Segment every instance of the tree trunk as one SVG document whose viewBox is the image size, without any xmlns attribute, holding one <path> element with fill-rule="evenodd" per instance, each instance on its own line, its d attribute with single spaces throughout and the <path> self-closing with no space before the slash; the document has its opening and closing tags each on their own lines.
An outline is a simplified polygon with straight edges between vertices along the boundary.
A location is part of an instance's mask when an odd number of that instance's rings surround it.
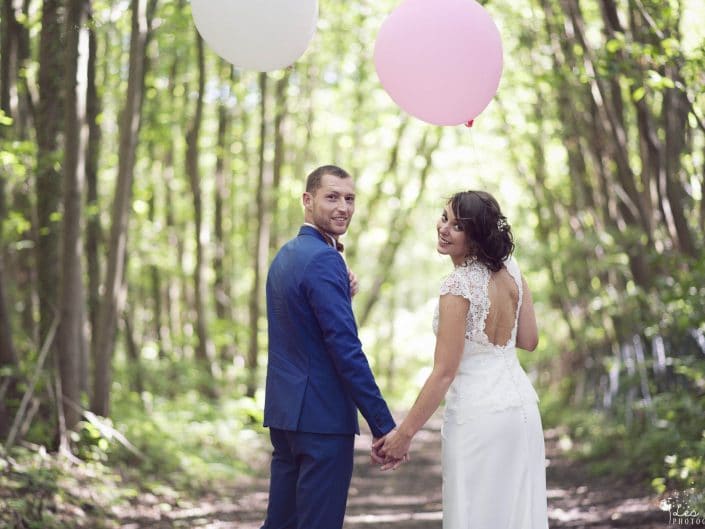
<svg viewBox="0 0 705 529">
<path fill-rule="evenodd" d="M 687 194 L 682 182 L 683 178 L 682 154 L 686 146 L 686 132 L 688 124 L 689 105 L 686 94 L 679 88 L 669 88 L 664 92 L 663 114 L 665 121 L 665 170 L 662 200 L 667 201 L 671 210 L 676 233 L 676 244 L 681 253 L 694 258 L 698 258 L 698 253 L 686 214 L 692 207 L 690 203 L 686 198 Z M 677 70 L 672 67 L 667 67 L 667 76 L 678 83 L 684 83 Z"/>
<path fill-rule="evenodd" d="M 0 110 L 4 112 L 6 116 L 13 116 L 13 111 L 11 102 L 16 93 L 17 50 L 16 29 L 18 25 L 15 15 L 14 0 L 3 0 L 2 9 L 2 15 L 0 18 Z"/>
<path fill-rule="evenodd" d="M 164 346 L 164 339 L 162 289 L 162 281 L 160 269 L 157 265 L 149 265 L 149 272 L 151 297 L 154 307 L 152 320 L 154 337 L 155 337 L 158 350 L 158 355 L 161 360 L 166 358 Z M 157 189 L 153 184 L 148 203 L 149 208 L 148 216 L 150 223 L 157 224 L 156 199 Z"/>
<path fill-rule="evenodd" d="M 29 17 L 29 0 L 3 0 L 0 15 L 0 109 L 7 115 L 13 118 L 13 127 L 16 137 L 25 138 L 27 134 L 28 108 L 31 102 L 27 94 L 26 80 L 24 75 L 21 84 L 19 76 L 30 53 L 29 46 L 29 33 L 27 28 L 18 22 L 18 16 Z M 0 128 L 0 138 L 2 136 L 4 128 Z"/>
<path fill-rule="evenodd" d="M 196 319 L 196 327 L 198 342 L 196 350 L 196 357 L 202 364 L 210 370 L 214 354 L 212 350 L 213 346 L 208 337 L 207 328 L 207 319 L 205 303 L 205 272 L 204 247 L 205 235 L 203 219 L 202 194 L 201 190 L 199 164 L 199 142 L 203 111 L 203 101 L 205 86 L 205 68 L 204 47 L 201 35 L 196 32 L 198 65 L 198 89 L 195 112 L 187 134 L 186 170 L 188 175 L 194 202 L 194 217 L 196 245 L 196 260 L 194 272 L 194 288 Z"/>
<path fill-rule="evenodd" d="M 246 396 L 254 397 L 257 386 L 258 358 L 259 346 L 259 321 L 261 313 L 261 302 L 263 294 L 262 279 L 265 275 L 268 256 L 271 216 L 268 206 L 270 189 L 272 185 L 272 173 L 266 168 L 265 157 L 267 106 L 267 73 L 260 73 L 259 80 L 261 99 L 261 106 L 258 180 L 256 194 L 256 213 L 257 225 L 253 266 L 254 270 L 254 278 L 249 302 L 250 322 L 250 335 L 246 365 L 247 369 L 247 383 Z"/>
<path fill-rule="evenodd" d="M 300 112 L 305 133 L 303 144 L 292 153 L 293 159 L 292 164 L 294 177 L 302 179 L 305 177 L 305 169 L 310 162 L 315 159 L 312 153 L 312 146 L 316 107 L 314 103 L 314 95 L 319 77 L 319 73 L 312 61 L 301 75 L 300 86 L 301 93 L 310 95 L 302 102 L 303 108 Z M 301 216 L 301 203 L 295 203 L 295 215 Z M 302 183 L 299 188 L 303 191 L 304 184 Z"/>
<path fill-rule="evenodd" d="M 37 143 L 36 208 L 38 240 L 36 245 L 38 292 L 40 315 L 40 335 L 42 340 L 46 337 L 58 311 L 58 286 L 60 282 L 59 234 L 58 213 L 62 195 L 61 176 L 56 168 L 60 153 L 58 140 L 62 125 L 62 92 L 61 85 L 63 74 L 61 23 L 60 13 L 62 3 L 58 0 L 47 0 L 43 3 L 39 58 L 39 103 L 35 119 Z"/>
<path fill-rule="evenodd" d="M 100 309 L 98 336 L 97 340 L 94 385 L 91 407 L 97 415 L 108 416 L 110 412 L 110 389 L 112 381 L 112 357 L 114 348 L 117 318 L 122 310 L 124 300 L 120 296 L 127 245 L 128 223 L 136 149 L 141 123 L 141 109 L 144 89 L 146 54 L 146 47 L 150 26 L 149 13 L 153 12 L 154 1 L 147 10 L 147 0 L 131 0 L 132 24 L 129 59 L 129 69 L 126 101 L 121 116 L 119 131 L 119 161 L 107 262 L 107 267 L 104 294 Z"/>
<path fill-rule="evenodd" d="M 165 218 L 168 245 L 172 252 L 172 259 L 177 263 L 183 263 L 184 247 L 183 238 L 178 235 L 184 231 L 176 223 L 174 207 L 173 187 L 172 183 L 175 179 L 175 142 L 169 142 L 164 157 L 162 179 L 165 185 L 163 187 L 165 194 L 164 200 Z M 166 316 L 165 334 L 168 339 L 168 343 L 160 348 L 161 351 L 169 350 L 169 357 L 176 358 L 181 356 L 177 348 L 177 335 L 183 327 L 181 321 L 181 312 L 179 304 L 179 295 L 181 282 L 179 277 L 169 273 L 166 278 L 166 285 L 164 289 L 164 312 Z M 167 89 L 170 101 L 176 101 L 175 92 L 177 87 L 180 61 L 175 57 L 170 65 Z M 174 137 L 182 135 L 177 124 L 171 124 Z M 180 117 L 175 115 L 175 123 L 179 123 L 183 121 Z M 182 108 L 186 105 L 178 105 Z M 171 113 L 176 114 L 175 110 Z"/>
<path fill-rule="evenodd" d="M 215 174 L 214 205 L 214 253 L 213 260 L 215 309 L 217 318 L 222 322 L 232 323 L 232 300 L 231 283 L 225 269 L 226 258 L 230 253 L 225 231 L 224 220 L 226 205 L 229 201 L 230 187 L 227 183 L 226 171 L 230 172 L 230 164 L 231 158 L 229 154 L 231 142 L 230 137 L 232 115 L 228 108 L 226 98 L 222 99 L 218 106 L 218 113 L 217 152 Z M 236 353 L 236 345 L 234 340 L 230 341 L 221 347 L 220 355 L 221 359 L 231 361 Z M 227 71 L 226 77 L 232 85 L 234 78 L 234 68 L 223 61 L 221 65 L 221 72 Z"/>
<path fill-rule="evenodd" d="M 13 371 L 11 375 L 0 376 L 0 439 L 6 439 L 11 421 L 10 411 L 7 404 L 15 399 L 15 386 L 17 363 L 17 358 L 12 337 L 12 327 L 11 318 L 8 308 L 5 287 L 8 283 L 5 275 L 3 250 L 4 246 L 2 238 L 4 220 L 6 216 L 5 191 L 5 178 L 0 173 L 0 369 L 9 368 Z"/>
<path fill-rule="evenodd" d="M 88 129 L 88 138 L 86 146 L 85 162 L 86 180 L 86 246 L 87 278 L 88 282 L 87 303 L 90 333 L 90 359 L 95 360 L 97 348 L 97 337 L 99 333 L 98 319 L 100 302 L 101 265 L 99 255 L 102 233 L 99 204 L 98 171 L 102 133 L 98 120 L 101 110 L 101 98 L 97 88 L 96 76 L 97 56 L 97 36 L 90 17 L 89 25 L 89 47 L 87 83 L 86 118 Z M 81 374 L 82 384 L 86 384 L 88 391 L 88 373 Z M 90 370 L 86 361 L 86 371 Z"/>
<path fill-rule="evenodd" d="M 179 287 L 180 281 L 171 273 L 167 278 L 164 301 L 164 310 L 167 319 L 166 328 L 168 332 L 170 357 L 178 357 L 176 343 L 177 334 L 182 327 L 179 305 Z M 177 229 L 173 207 L 173 192 L 167 183 L 165 202 L 165 218 L 167 230 L 167 239 L 170 247 L 174 253 L 173 257 L 176 263 L 183 263 L 183 242 L 177 233 Z M 164 177 L 167 182 L 174 178 L 173 156 L 168 152 L 165 162 Z M 168 165 L 170 160 L 172 165 Z"/>
<path fill-rule="evenodd" d="M 145 390 L 142 372 L 140 350 L 135 339 L 133 327 L 132 323 L 133 319 L 130 311 L 130 307 L 126 307 L 123 314 L 124 332 L 123 331 L 127 355 L 130 362 L 129 369 L 129 373 L 130 389 L 134 392 L 141 396 Z"/>
<path fill-rule="evenodd" d="M 271 220 L 270 250 L 274 251 L 280 246 L 281 242 L 278 235 L 282 230 L 279 225 L 282 209 L 279 205 L 279 192 L 282 174 L 282 169 L 286 156 L 286 148 L 285 141 L 284 124 L 287 114 L 287 103 L 286 90 L 289 85 L 290 73 L 288 70 L 277 82 L 275 88 L 275 107 L 274 128 L 273 132 L 274 136 L 274 154 L 272 166 L 272 194 L 270 202 Z"/>
<path fill-rule="evenodd" d="M 85 348 L 83 344 L 83 293 L 82 268 L 83 246 L 82 237 L 83 211 L 82 206 L 85 175 L 85 151 L 88 129 L 85 122 L 86 93 L 85 79 L 87 75 L 88 51 L 88 33 L 86 25 L 86 0 L 69 0 L 66 13 L 66 37 L 64 78 L 65 94 L 64 133 L 65 138 L 64 157 L 64 190 L 63 243 L 59 305 L 60 323 L 57 333 L 57 354 L 61 384 L 60 402 L 63 409 L 66 430 L 72 430 L 81 418 L 77 406 L 80 402 L 80 372 L 81 356 Z"/>
</svg>

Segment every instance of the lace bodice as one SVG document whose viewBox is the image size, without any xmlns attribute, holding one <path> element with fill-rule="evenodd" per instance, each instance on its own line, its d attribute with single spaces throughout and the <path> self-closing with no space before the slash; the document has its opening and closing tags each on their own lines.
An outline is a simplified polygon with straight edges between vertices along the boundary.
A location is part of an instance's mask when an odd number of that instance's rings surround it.
<svg viewBox="0 0 705 529">
<path fill-rule="evenodd" d="M 514 259 L 510 258 L 504 263 L 518 290 L 518 299 L 514 312 L 513 325 L 509 339 L 503 344 L 492 344 L 486 333 L 486 326 L 491 307 L 489 290 L 492 273 L 483 263 L 472 261 L 456 268 L 443 282 L 440 288 L 440 295 L 457 295 L 469 300 L 470 304 L 467 315 L 464 351 L 456 377 L 446 397 L 446 418 L 461 423 L 467 418 L 480 413 L 498 411 L 538 401 L 538 397 L 516 356 L 516 344 L 518 317 L 523 298 L 521 273 Z M 439 309 L 437 304 L 434 316 L 433 327 L 434 333 L 438 332 Z"/>
<path fill-rule="evenodd" d="M 515 310 L 515 317 L 510 339 L 504 344 L 492 344 L 486 334 L 485 329 L 486 322 L 490 309 L 489 284 L 492 272 L 483 264 L 477 261 L 470 261 L 463 265 L 456 267 L 454 271 L 446 277 L 440 288 L 440 295 L 450 294 L 457 295 L 469 300 L 470 306 L 468 313 L 466 327 L 466 340 L 481 345 L 507 348 L 515 346 L 519 310 L 521 306 L 523 296 L 521 274 L 515 260 L 511 258 L 505 262 L 507 270 L 515 282 L 518 290 L 518 303 Z M 438 319 L 439 313 L 437 304 L 434 316 L 433 328 L 435 334 L 438 330 Z"/>
</svg>

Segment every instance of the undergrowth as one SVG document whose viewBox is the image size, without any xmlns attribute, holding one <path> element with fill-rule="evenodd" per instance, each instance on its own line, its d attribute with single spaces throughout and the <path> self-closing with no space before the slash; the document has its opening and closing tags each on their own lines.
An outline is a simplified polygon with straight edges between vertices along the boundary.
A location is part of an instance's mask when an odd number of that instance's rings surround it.
<svg viewBox="0 0 705 529">
<path fill-rule="evenodd" d="M 158 509 L 169 510 L 204 492 L 235 486 L 241 479 L 257 471 L 262 463 L 264 437 L 261 427 L 261 403 L 249 398 L 206 400 L 193 390 L 164 400 L 148 394 L 138 395 L 133 393 L 115 403 L 114 422 L 89 415 L 71 438 L 71 454 L 50 453 L 41 445 L 26 443 L 0 454 L 0 527 L 11 529 L 67 529 L 71 528 L 112 529 L 120 526 L 118 521 L 140 497 L 149 496 Z"/>
</svg>

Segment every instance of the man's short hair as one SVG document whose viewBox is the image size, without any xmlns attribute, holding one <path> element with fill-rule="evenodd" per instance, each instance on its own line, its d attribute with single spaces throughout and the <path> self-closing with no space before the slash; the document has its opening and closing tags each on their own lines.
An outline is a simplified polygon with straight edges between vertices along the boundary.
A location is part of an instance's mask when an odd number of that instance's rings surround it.
<svg viewBox="0 0 705 529">
<path fill-rule="evenodd" d="M 306 193 L 315 193 L 316 190 L 321 187 L 321 181 L 323 176 L 327 174 L 343 179 L 350 177 L 349 173 L 337 166 L 333 165 L 324 165 L 316 169 L 308 175 L 306 183 Z"/>
</svg>

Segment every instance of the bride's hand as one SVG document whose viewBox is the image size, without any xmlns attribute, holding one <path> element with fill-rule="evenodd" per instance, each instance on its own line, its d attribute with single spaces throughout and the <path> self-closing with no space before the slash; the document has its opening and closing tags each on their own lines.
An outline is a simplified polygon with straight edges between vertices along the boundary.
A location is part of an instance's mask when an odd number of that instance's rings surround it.
<svg viewBox="0 0 705 529">
<path fill-rule="evenodd" d="M 350 269 L 348 269 L 348 273 L 350 289 L 350 294 L 353 298 L 359 291 L 359 282 L 357 277 L 355 273 Z"/>
<path fill-rule="evenodd" d="M 400 459 L 390 459 L 386 460 L 384 464 L 380 467 L 382 471 L 392 470 L 396 470 L 401 464 L 409 461 L 411 456 L 407 453 Z"/>
<path fill-rule="evenodd" d="M 375 442 L 373 446 L 376 452 L 385 457 L 385 463 L 381 470 L 395 469 L 403 462 L 408 461 L 408 453 L 412 437 L 395 428 L 389 434 Z"/>
</svg>

